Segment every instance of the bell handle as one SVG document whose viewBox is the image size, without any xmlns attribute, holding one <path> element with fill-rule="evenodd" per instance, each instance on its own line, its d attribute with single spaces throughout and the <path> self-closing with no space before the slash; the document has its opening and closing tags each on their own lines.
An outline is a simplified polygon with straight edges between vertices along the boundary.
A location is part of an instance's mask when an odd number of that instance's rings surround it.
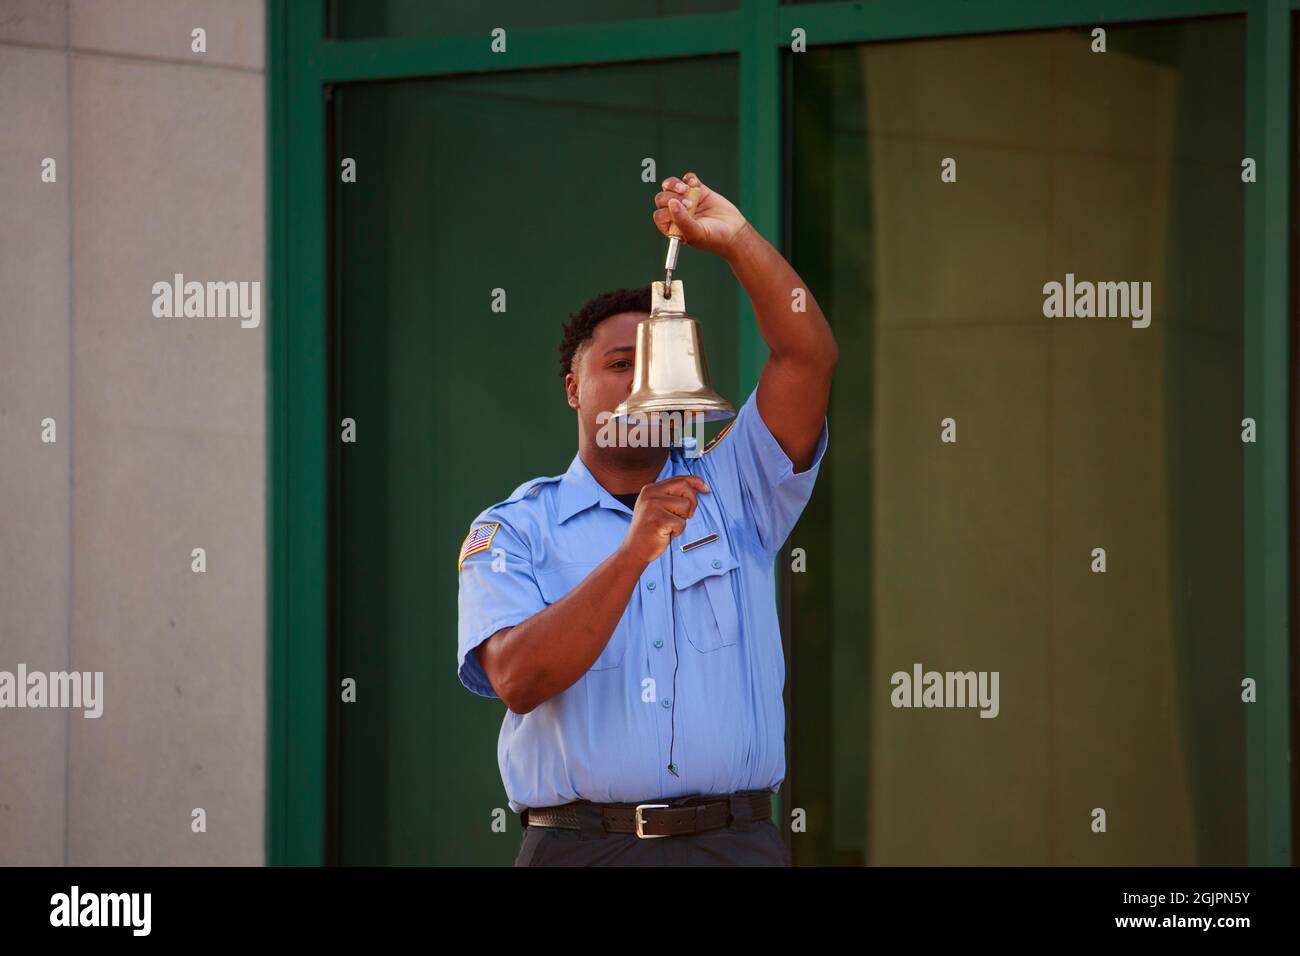
<svg viewBox="0 0 1300 956">
<path fill-rule="evenodd" d="M 701 194 L 700 188 L 696 187 L 690 187 L 682 198 L 691 200 L 691 207 L 686 210 L 690 216 L 698 206 Z M 668 236 L 674 238 L 682 239 L 684 236 L 675 222 L 671 222 L 669 227 Z"/>
</svg>

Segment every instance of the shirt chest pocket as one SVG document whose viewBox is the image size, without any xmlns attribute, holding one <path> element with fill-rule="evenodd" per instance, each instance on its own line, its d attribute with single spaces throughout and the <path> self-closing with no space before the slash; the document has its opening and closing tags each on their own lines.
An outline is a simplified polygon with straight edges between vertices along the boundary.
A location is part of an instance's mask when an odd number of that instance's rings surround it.
<svg viewBox="0 0 1300 956">
<path fill-rule="evenodd" d="M 710 652 L 738 643 L 740 626 L 735 587 L 739 563 L 724 540 L 718 539 L 683 553 L 679 547 L 680 537 L 673 541 L 677 548 L 672 557 L 677 616 L 692 646 L 700 652 Z"/>
<path fill-rule="evenodd" d="M 595 568 L 597 564 L 569 564 L 535 571 L 535 577 L 544 600 L 549 605 L 558 601 L 579 585 Z M 616 668 L 620 666 L 626 652 L 628 628 L 627 623 L 627 613 L 626 608 L 606 646 L 591 667 L 592 671 Z"/>
</svg>

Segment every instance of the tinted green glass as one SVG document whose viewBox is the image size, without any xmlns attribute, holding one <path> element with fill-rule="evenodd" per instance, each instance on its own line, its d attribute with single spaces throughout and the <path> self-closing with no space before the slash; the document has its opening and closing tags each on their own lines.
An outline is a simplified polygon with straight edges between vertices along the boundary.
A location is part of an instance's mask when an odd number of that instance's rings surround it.
<svg viewBox="0 0 1300 956">
<path fill-rule="evenodd" d="M 486 4 L 469 0 L 331 0 L 333 35 L 341 39 L 450 36 L 480 32 L 487 33 L 499 27 L 507 31 L 537 29 L 582 23 L 728 11 L 736 9 L 738 0 L 620 0 L 616 4 L 605 0 L 555 0 L 545 3 L 518 0 L 514 2 Z"/>
<path fill-rule="evenodd" d="M 649 219 L 660 180 L 692 169 L 725 195 L 737 194 L 736 67 L 729 57 L 679 62 L 343 87 L 334 93 L 335 267 L 332 422 L 356 421 L 356 442 L 337 444 L 332 503 L 336 680 L 357 679 L 357 702 L 334 705 L 332 837 L 336 858 L 345 863 L 511 863 L 518 849 L 519 822 L 508 810 L 497 764 L 497 739 L 505 705 L 470 694 L 455 677 L 457 634 L 457 554 L 474 516 L 532 477 L 564 473 L 576 451 L 576 421 L 565 399 L 557 351 L 563 321 L 599 291 L 661 279 L 666 242 Z M 691 312 L 702 321 L 714 387 L 737 403 L 737 285 L 725 262 L 686 248 L 679 265 Z M 343 159 L 355 160 L 356 182 L 339 182 Z M 496 808 L 504 811 L 509 834 L 491 830 Z M 655 162 L 653 181 L 642 181 L 647 159 Z"/>
<path fill-rule="evenodd" d="M 1107 28 L 1107 52 L 1092 52 L 1089 32 L 1072 30 L 816 49 L 786 59 L 790 82 L 791 246 L 795 262 L 833 321 L 842 353 L 833 396 L 831 449 L 813 500 L 789 543 L 808 552 L 808 572 L 788 575 L 793 607 L 792 805 L 808 810 L 808 836 L 793 841 L 798 861 L 888 864 L 1242 864 L 1246 862 L 1243 559 L 1243 419 L 1244 27 L 1237 19 Z M 894 673 L 999 671 L 998 716 L 981 719 L 978 708 L 894 707 Z M 1046 284 L 1150 282 L 1150 296 L 1122 317 L 1048 317 Z M 1095 809 L 1106 811 L 1106 833 L 1094 832 Z"/>
</svg>

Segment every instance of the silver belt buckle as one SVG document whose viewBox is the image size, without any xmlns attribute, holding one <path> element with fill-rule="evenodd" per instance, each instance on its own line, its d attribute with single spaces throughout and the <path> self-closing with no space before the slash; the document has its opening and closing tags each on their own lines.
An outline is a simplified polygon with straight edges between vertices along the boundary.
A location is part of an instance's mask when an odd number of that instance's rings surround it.
<svg viewBox="0 0 1300 956">
<path fill-rule="evenodd" d="M 664 804 L 644 803 L 636 806 L 635 811 L 635 831 L 637 836 L 642 839 L 659 838 L 669 836 L 669 834 L 646 834 L 643 829 L 644 825 L 644 820 L 642 810 L 650 808 L 669 808 L 669 804 Z"/>
</svg>

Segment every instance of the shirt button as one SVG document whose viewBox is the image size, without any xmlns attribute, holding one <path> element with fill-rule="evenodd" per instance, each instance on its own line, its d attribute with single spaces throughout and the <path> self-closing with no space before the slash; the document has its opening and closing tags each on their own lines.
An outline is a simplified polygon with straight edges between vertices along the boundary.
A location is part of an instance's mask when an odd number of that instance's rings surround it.
<svg viewBox="0 0 1300 956">
<path fill-rule="evenodd" d="M 671 707 L 672 703 L 672 698 L 664 698 L 662 701 L 662 706 L 666 709 Z"/>
<path fill-rule="evenodd" d="M 664 643 L 662 639 L 655 639 L 653 646 L 657 649 L 661 649 Z"/>
<path fill-rule="evenodd" d="M 678 769 L 676 763 L 669 764 L 669 770 L 674 773 L 676 773 Z"/>
<path fill-rule="evenodd" d="M 647 583 L 647 589 L 651 591 L 656 590 L 656 582 L 652 580 Z"/>
<path fill-rule="evenodd" d="M 712 566 L 715 570 L 721 568 L 722 564 L 721 559 L 714 559 L 712 562 Z"/>
</svg>

